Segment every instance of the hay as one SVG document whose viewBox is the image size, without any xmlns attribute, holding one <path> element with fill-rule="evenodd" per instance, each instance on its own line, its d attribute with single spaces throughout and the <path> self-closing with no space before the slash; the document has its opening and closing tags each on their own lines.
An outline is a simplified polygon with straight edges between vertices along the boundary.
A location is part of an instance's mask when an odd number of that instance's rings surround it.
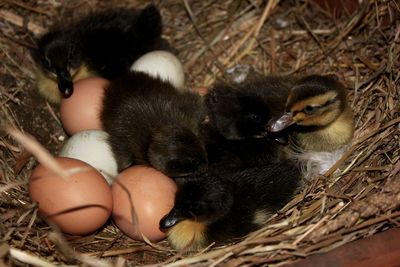
<svg viewBox="0 0 400 267">
<path fill-rule="evenodd" d="M 354 141 L 350 149 L 332 169 L 309 185 L 286 206 L 269 220 L 264 228 L 229 246 L 217 247 L 212 246 L 195 255 L 184 255 L 171 250 L 165 240 L 153 246 L 127 239 L 111 222 L 103 230 L 86 237 L 64 237 L 37 217 L 37 209 L 27 196 L 27 180 L 35 162 L 30 153 L 35 153 L 3 131 L 0 136 L 0 266 L 22 265 L 51 266 L 59 265 L 114 266 L 152 265 L 159 266 L 232 266 L 284 264 L 305 256 L 330 250 L 343 244 L 398 226 L 400 222 L 400 140 L 400 7 L 397 1 L 364 1 L 354 13 L 346 9 L 336 16 L 310 1 L 237 1 L 182 1 L 171 0 L 158 2 L 165 22 L 165 36 L 176 48 L 185 68 L 189 87 L 195 90 L 209 86 L 217 79 L 227 79 L 225 70 L 237 64 L 247 64 L 264 73 L 336 73 L 349 89 L 349 98 L 356 117 L 356 131 Z M 92 9 L 101 9 L 111 5 L 126 6 L 140 6 L 146 1 L 35 1 L 5 0 L 0 5 L 0 125 L 10 125 L 33 136 L 53 154 L 60 149 L 66 137 L 59 123 L 57 109 L 44 102 L 36 93 L 33 75 L 34 65 L 29 56 L 29 49 L 34 46 L 32 35 L 40 33 L 49 26 L 52 18 L 67 14 L 77 16 Z M 338 168 L 340 173 L 332 175 Z"/>
</svg>

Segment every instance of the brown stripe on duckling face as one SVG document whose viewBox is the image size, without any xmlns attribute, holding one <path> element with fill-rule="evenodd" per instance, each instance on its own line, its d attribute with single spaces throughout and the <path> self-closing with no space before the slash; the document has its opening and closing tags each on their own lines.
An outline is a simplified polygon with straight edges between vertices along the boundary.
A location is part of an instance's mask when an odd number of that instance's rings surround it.
<svg viewBox="0 0 400 267">
<path fill-rule="evenodd" d="M 326 126 L 332 122 L 341 114 L 342 110 L 341 106 L 341 102 L 336 91 L 331 91 L 327 92 L 327 93 L 304 99 L 299 101 L 295 103 L 290 107 L 290 111 L 292 114 L 294 122 L 299 125 L 310 126 Z"/>
<path fill-rule="evenodd" d="M 330 102 L 331 102 L 338 96 L 337 92 L 333 91 L 329 91 L 323 94 L 310 97 L 306 98 L 302 100 L 298 101 L 291 105 L 290 110 L 291 112 L 302 111 L 305 107 L 309 106 L 314 107 L 319 106 L 323 106 Z M 290 103 L 292 98 L 292 93 L 288 98 L 288 103 Z"/>
</svg>

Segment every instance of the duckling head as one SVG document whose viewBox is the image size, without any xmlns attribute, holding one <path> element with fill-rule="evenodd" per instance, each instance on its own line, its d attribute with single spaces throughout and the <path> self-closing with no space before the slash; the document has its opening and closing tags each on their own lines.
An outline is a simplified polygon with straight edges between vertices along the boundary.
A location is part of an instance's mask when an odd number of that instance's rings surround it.
<svg viewBox="0 0 400 267">
<path fill-rule="evenodd" d="M 265 125 L 270 119 L 270 112 L 267 104 L 263 102 L 263 100 L 255 95 L 247 95 L 233 88 L 225 87 L 223 84 L 214 88 L 206 97 L 206 103 L 209 115 L 211 125 L 216 128 L 219 133 L 228 140 L 238 140 L 248 138 L 260 138 L 265 136 Z"/>
<path fill-rule="evenodd" d="M 198 172 L 204 172 L 207 168 L 207 158 L 205 148 L 200 138 L 190 130 L 184 127 L 172 126 L 165 126 L 153 132 L 147 152 L 148 160 L 153 167 L 159 170 L 168 176 L 173 177 L 180 177 L 189 175 Z"/>
<path fill-rule="evenodd" d="M 230 210 L 233 203 L 233 199 L 228 185 L 216 182 L 206 175 L 203 175 L 201 180 L 196 179 L 192 180 L 186 180 L 178 186 L 178 190 L 176 194 L 174 206 L 170 212 L 161 219 L 160 224 L 160 229 L 167 233 L 168 238 L 170 245 L 179 250 L 186 249 L 191 251 L 199 249 L 207 245 L 209 241 L 208 230 L 212 224 L 226 217 Z"/>
<path fill-rule="evenodd" d="M 300 148 L 310 151 L 333 151 L 349 144 L 353 136 L 354 130 L 354 124 L 352 110 L 347 106 L 346 99 L 346 95 L 344 87 L 340 84 L 335 76 L 330 76 L 310 75 L 298 81 L 292 88 L 287 100 L 286 107 L 286 111 L 279 117 L 270 121 L 267 127 L 267 131 L 272 132 L 279 132 L 283 131 L 292 125 L 296 126 L 293 131 L 294 142 Z"/>
<path fill-rule="evenodd" d="M 71 96 L 73 92 L 73 76 L 77 71 L 80 66 L 81 61 L 73 43 L 62 30 L 57 31 L 50 31 L 41 38 L 38 43 L 38 47 L 34 54 L 34 57 L 39 63 L 44 75 L 51 79 L 56 81 L 60 93 L 65 97 Z"/>
<path fill-rule="evenodd" d="M 333 76 L 329 76 L 311 75 L 299 80 L 291 90 L 286 103 L 286 112 L 279 117 L 270 121 L 267 129 L 271 132 L 279 132 L 294 124 L 300 126 L 316 128 L 322 128 L 328 126 L 338 118 L 343 113 L 346 108 L 346 95 L 344 87 L 339 83 L 337 77 Z"/>
</svg>

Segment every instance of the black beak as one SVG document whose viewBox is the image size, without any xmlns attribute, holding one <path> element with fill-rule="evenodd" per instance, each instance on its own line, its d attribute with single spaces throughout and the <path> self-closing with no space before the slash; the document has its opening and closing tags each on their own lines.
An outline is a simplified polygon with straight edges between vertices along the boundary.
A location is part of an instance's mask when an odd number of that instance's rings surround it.
<svg viewBox="0 0 400 267">
<path fill-rule="evenodd" d="M 167 230 L 185 219 L 181 214 L 180 212 L 174 209 L 172 210 L 160 220 L 159 226 L 161 230 Z"/>
<path fill-rule="evenodd" d="M 280 117 L 276 119 L 271 119 L 268 123 L 267 127 L 267 131 L 272 132 L 279 132 L 294 124 L 295 122 L 293 118 L 293 116 L 291 112 L 286 112 L 288 113 L 285 113 Z"/>
<path fill-rule="evenodd" d="M 58 86 L 60 91 L 63 96 L 63 97 L 67 98 L 71 96 L 73 92 L 73 84 L 71 74 L 67 71 L 57 71 L 58 82 Z"/>
</svg>

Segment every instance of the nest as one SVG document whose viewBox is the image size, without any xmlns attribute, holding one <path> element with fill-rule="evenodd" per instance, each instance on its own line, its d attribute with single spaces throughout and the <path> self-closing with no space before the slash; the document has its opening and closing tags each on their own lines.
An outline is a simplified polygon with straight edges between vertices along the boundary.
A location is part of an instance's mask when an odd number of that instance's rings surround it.
<svg viewBox="0 0 400 267">
<path fill-rule="evenodd" d="M 141 7 L 144 1 L 104 1 L 96 0 L 74 1 L 36 1 L 5 0 L 0 5 L 0 75 L 0 104 L 2 128 L 0 139 L 0 266 L 24 266 L 28 264 L 40 266 L 68 265 L 111 266 L 153 265 L 166 266 L 230 266 L 284 264 L 309 255 L 328 251 L 356 239 L 360 239 L 399 225 L 400 221 L 400 59 L 400 6 L 396 0 L 376 1 L 341 1 L 348 4 L 329 5 L 339 1 L 242 1 L 238 0 L 218 1 L 160 1 L 155 3 L 161 10 L 165 25 L 164 37 L 176 48 L 185 68 L 188 86 L 194 90 L 203 90 L 219 79 L 227 79 L 226 69 L 238 65 L 250 65 L 259 72 L 276 74 L 335 73 L 348 89 L 349 100 L 355 113 L 356 131 L 353 142 L 347 153 L 325 174 L 317 178 L 280 211 L 269 219 L 264 228 L 234 243 L 221 247 L 211 246 L 193 256 L 171 250 L 166 241 L 155 244 L 147 244 L 131 240 L 123 235 L 111 222 L 102 230 L 86 237 L 67 237 L 55 231 L 37 216 L 37 208 L 27 195 L 27 182 L 36 159 L 29 153 L 43 147 L 54 154 L 60 149 L 66 137 L 58 118 L 58 109 L 48 104 L 36 93 L 34 75 L 34 65 L 28 53 L 34 46 L 33 36 L 42 33 L 51 23 L 52 19 L 66 15 L 79 16 L 92 9 L 104 9 L 110 6 Z M 29 133 L 43 146 L 37 147 L 27 138 Z"/>
</svg>

